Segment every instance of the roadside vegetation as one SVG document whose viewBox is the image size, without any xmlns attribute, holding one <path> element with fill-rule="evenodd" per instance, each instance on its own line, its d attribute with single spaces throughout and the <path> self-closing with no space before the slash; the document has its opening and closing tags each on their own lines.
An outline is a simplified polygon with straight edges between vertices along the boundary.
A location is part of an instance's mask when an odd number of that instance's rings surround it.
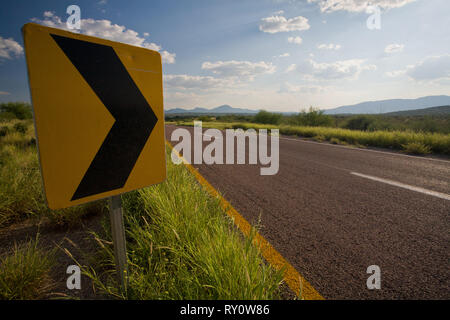
<svg viewBox="0 0 450 320">
<path fill-rule="evenodd" d="M 377 147 L 401 150 L 406 153 L 417 154 L 427 154 L 432 153 L 450 155 L 450 115 L 428 116 L 397 116 L 375 115 L 337 116 L 327 115 L 316 109 L 310 108 L 309 110 L 288 116 L 265 111 L 261 111 L 254 116 L 248 115 L 234 116 L 230 115 L 213 117 L 171 117 L 166 120 L 179 125 L 192 125 L 193 120 L 203 120 L 203 127 L 215 127 L 220 129 L 231 128 L 253 129 L 272 128 L 279 128 L 281 134 L 310 138 L 320 142 L 325 141 L 337 144 L 344 144 L 355 145 L 359 147 Z"/>
<path fill-rule="evenodd" d="M 48 209 L 43 192 L 33 124 L 31 119 L 20 120 L 18 119 L 7 120 L 0 121 L 0 228 L 8 226 L 14 223 L 22 221 L 29 218 L 34 218 L 38 220 L 44 218 L 52 220 L 55 224 L 62 225 L 68 224 L 69 225 L 76 224 L 82 216 L 97 212 L 105 205 L 102 201 L 89 204 L 61 210 L 52 210 Z"/>
<path fill-rule="evenodd" d="M 183 165 L 175 165 L 168 161 L 168 179 L 161 184 L 127 194 L 122 196 L 125 212 L 125 222 L 127 233 L 127 247 L 129 263 L 129 286 L 125 292 L 120 292 L 117 287 L 116 276 L 111 267 L 113 263 L 113 249 L 108 227 L 105 231 L 107 236 L 104 240 L 98 237 L 102 258 L 97 266 L 83 269 L 86 274 L 93 279 L 97 287 L 107 294 L 121 298 L 134 299 L 273 299 L 279 298 L 279 287 L 282 281 L 282 272 L 276 271 L 265 262 L 259 250 L 252 244 L 253 236 L 244 238 L 220 205 L 219 199 L 213 198 L 197 183 L 195 179 Z M 101 270 L 109 270 L 107 278 Z M 169 150 L 166 158 L 170 158 Z"/>
<path fill-rule="evenodd" d="M 65 270 L 68 265 L 60 265 L 58 259 L 54 258 L 56 253 L 71 256 L 91 279 L 100 298 L 141 299 L 275 299 L 280 297 L 280 286 L 283 276 L 282 271 L 276 271 L 265 262 L 258 247 L 253 244 L 253 237 L 244 237 L 226 214 L 218 199 L 210 196 L 183 165 L 177 166 L 168 161 L 168 178 L 164 183 L 123 195 L 129 266 L 129 285 L 126 291 L 119 291 L 116 277 L 106 201 L 101 201 L 62 210 L 51 210 L 46 207 L 42 186 L 34 130 L 30 114 L 19 104 L 0 105 L 0 190 L 0 238 L 3 242 L 0 253 L 0 299 L 44 299 L 58 296 L 50 293 L 54 289 L 53 269 Z M 11 228 L 25 222 L 35 226 L 45 223 L 55 227 L 51 234 L 59 232 L 70 237 L 70 228 L 85 228 L 81 220 L 97 215 L 103 215 L 101 232 L 91 233 L 91 238 L 97 240 L 98 248 L 86 252 L 79 246 L 81 253 L 65 248 L 49 249 L 49 242 L 44 246 L 37 240 L 41 232 L 36 228 L 35 240 L 16 244 L 4 242 L 2 236 L 9 233 Z"/>
<path fill-rule="evenodd" d="M 38 239 L 29 241 L 21 246 L 15 245 L 12 253 L 4 258 L 0 258 L 0 300 L 20 300 L 41 299 L 48 298 L 54 285 L 50 275 L 51 269 L 55 264 L 54 255 L 54 251 L 46 251 L 38 247 Z"/>
</svg>

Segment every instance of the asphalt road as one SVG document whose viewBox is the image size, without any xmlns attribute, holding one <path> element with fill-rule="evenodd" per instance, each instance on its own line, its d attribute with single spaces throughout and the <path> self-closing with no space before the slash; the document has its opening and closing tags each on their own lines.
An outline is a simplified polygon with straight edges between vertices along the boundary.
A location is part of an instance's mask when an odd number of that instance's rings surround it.
<svg viewBox="0 0 450 320">
<path fill-rule="evenodd" d="M 450 161 L 408 156 L 396 153 L 359 149 L 320 143 L 282 136 L 279 143 L 280 165 L 278 174 L 273 176 L 260 176 L 260 165 L 194 165 L 207 180 L 253 225 L 260 224 L 260 232 L 313 286 L 326 299 L 450 299 L 450 249 Z M 378 265 L 381 269 L 381 290 L 367 290 L 366 282 L 370 275 L 365 272 L 370 265 Z M 170 141 L 171 133 L 177 127 L 166 125 L 166 137 Z M 192 133 L 194 128 L 186 128 Z"/>
</svg>

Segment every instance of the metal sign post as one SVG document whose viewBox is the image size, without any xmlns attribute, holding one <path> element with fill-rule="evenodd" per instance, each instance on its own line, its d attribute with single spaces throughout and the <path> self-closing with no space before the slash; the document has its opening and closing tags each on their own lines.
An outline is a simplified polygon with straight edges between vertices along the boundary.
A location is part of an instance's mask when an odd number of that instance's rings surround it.
<svg viewBox="0 0 450 320">
<path fill-rule="evenodd" d="M 128 271 L 126 249 L 126 242 L 124 226 L 123 217 L 122 203 L 120 195 L 116 196 L 109 197 L 109 206 L 111 226 L 112 235 L 114 247 L 114 251 L 116 268 L 119 282 L 123 290 L 126 290 L 128 282 Z"/>
</svg>

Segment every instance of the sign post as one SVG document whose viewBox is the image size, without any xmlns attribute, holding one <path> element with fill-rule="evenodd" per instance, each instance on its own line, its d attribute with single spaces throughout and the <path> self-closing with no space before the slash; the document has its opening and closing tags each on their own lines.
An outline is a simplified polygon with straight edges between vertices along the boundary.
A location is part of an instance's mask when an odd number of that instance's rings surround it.
<svg viewBox="0 0 450 320">
<path fill-rule="evenodd" d="M 52 209 L 60 209 L 108 198 L 116 267 L 122 289 L 127 289 L 127 258 L 121 194 L 162 182 L 166 179 L 166 160 L 164 126 L 162 66 L 160 53 L 152 50 L 30 23 L 22 28 L 42 178 L 47 204 Z"/>
<path fill-rule="evenodd" d="M 47 203 L 51 209 L 59 209 L 107 198 L 162 182 L 166 176 L 164 122 L 161 55 L 156 51 L 30 23 L 22 27 L 34 117 L 41 170 Z"/>
<path fill-rule="evenodd" d="M 109 210 L 111 226 L 112 236 L 114 247 L 115 262 L 118 279 L 122 289 L 126 290 L 128 283 L 128 270 L 126 250 L 126 240 L 124 227 L 123 214 L 122 203 L 120 194 L 117 196 L 113 196 L 108 198 L 109 206 Z"/>
</svg>

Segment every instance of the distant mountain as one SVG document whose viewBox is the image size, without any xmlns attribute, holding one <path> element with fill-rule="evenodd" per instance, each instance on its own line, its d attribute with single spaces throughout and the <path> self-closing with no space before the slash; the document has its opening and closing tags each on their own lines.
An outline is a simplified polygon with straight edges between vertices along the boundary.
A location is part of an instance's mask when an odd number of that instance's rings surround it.
<svg viewBox="0 0 450 320">
<path fill-rule="evenodd" d="M 324 110 L 324 114 L 374 114 L 394 112 L 400 111 L 420 109 L 438 106 L 450 105 L 450 96 L 443 95 L 439 96 L 428 96 L 415 99 L 394 99 L 375 101 L 363 102 L 358 104 L 338 107 L 333 109 Z"/>
<path fill-rule="evenodd" d="M 210 115 L 217 114 L 255 114 L 259 111 L 255 110 L 236 108 L 234 108 L 228 105 L 224 105 L 211 109 L 202 108 L 198 107 L 193 109 L 189 109 L 177 108 L 164 111 L 166 115 L 187 114 L 191 115 L 194 114 L 212 114 Z"/>
<path fill-rule="evenodd" d="M 412 110 L 404 111 L 392 112 L 383 114 L 383 115 L 390 116 L 450 116 L 450 105 L 446 106 L 432 107 L 429 108 Z"/>
</svg>

